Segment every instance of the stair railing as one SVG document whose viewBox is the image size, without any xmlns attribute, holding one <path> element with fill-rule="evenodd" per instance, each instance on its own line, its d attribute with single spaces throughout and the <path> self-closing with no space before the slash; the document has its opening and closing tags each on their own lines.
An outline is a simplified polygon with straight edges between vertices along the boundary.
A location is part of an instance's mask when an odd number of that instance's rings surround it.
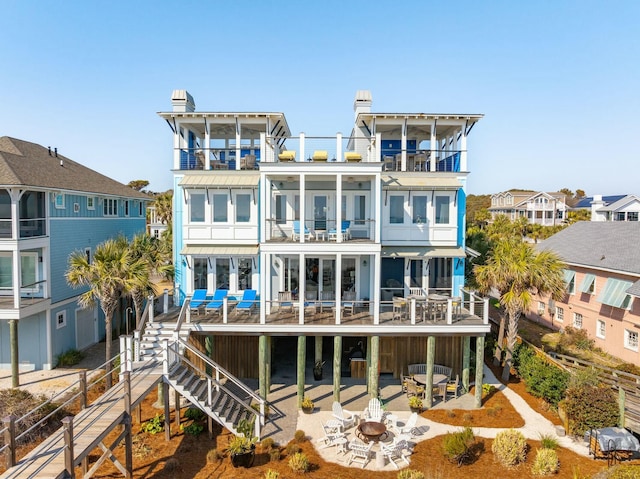
<svg viewBox="0 0 640 479">
<path fill-rule="evenodd" d="M 254 423 L 255 427 L 255 436 L 260 438 L 260 432 L 261 428 L 265 423 L 265 400 L 221 366 L 213 361 L 201 352 L 180 339 L 175 339 L 170 343 L 168 339 L 163 343 L 164 364 L 164 374 L 168 376 L 171 369 L 178 363 L 183 362 L 200 375 L 207 378 L 208 382 L 207 392 L 208 406 L 211 407 L 212 395 L 213 388 L 217 391 L 222 390 L 240 404 L 247 411 L 257 417 Z M 221 383 L 220 379 L 225 379 L 235 385 L 243 391 L 258 404 L 258 410 L 251 407 L 251 403 L 246 404 L 244 400 L 239 397 Z M 185 355 L 179 352 L 181 347 L 185 350 L 189 351 L 201 360 L 215 372 L 215 377 L 203 370 L 185 357 Z"/>
</svg>

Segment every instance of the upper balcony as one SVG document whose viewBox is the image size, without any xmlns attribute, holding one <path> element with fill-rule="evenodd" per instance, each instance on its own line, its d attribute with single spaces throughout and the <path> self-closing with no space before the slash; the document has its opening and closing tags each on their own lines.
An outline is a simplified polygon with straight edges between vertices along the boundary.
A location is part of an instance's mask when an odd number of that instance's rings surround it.
<svg viewBox="0 0 640 479">
<path fill-rule="evenodd" d="M 197 147 L 186 145 L 175 149 L 175 164 L 178 170 L 257 170 L 262 165 L 284 164 L 288 168 L 302 168 L 306 165 L 330 164 L 337 168 L 356 167 L 361 164 L 371 165 L 376 164 L 381 167 L 381 171 L 434 173 L 439 172 L 458 173 L 464 171 L 467 151 L 433 146 L 427 141 L 412 140 L 405 143 L 398 139 L 383 139 L 380 134 L 370 138 L 358 137 L 344 137 L 339 134 L 334 137 L 308 137 L 302 133 L 298 136 L 276 138 L 261 134 L 259 142 L 241 142 L 227 141 L 224 146 Z"/>
<path fill-rule="evenodd" d="M 21 194 L 16 201 L 17 193 L 13 199 L 7 190 L 0 190 L 0 240 L 7 239 L 22 239 L 45 236 L 47 235 L 46 226 L 45 202 L 46 194 L 43 192 L 27 191 Z M 14 224 L 12 211 L 18 212 L 18 222 L 15 229 L 18 234 L 14 233 Z"/>
</svg>

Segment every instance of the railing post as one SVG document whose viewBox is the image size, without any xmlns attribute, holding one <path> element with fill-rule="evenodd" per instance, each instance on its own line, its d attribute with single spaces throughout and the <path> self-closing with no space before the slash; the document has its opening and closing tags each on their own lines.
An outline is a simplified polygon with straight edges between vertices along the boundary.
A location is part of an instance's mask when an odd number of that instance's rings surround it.
<svg viewBox="0 0 640 479">
<path fill-rule="evenodd" d="M 133 353 L 135 363 L 140 361 L 140 345 L 141 339 L 140 332 L 135 330 L 133 335 L 134 341 L 134 346 Z"/>
<path fill-rule="evenodd" d="M 169 300 L 168 289 L 165 288 L 163 292 L 163 313 L 166 314 L 168 313 L 169 305 Z"/>
<path fill-rule="evenodd" d="M 453 314 L 452 316 L 453 306 L 453 301 L 450 297 L 448 300 L 447 298 L 447 324 L 450 325 L 452 324 L 452 320 Z"/>
<path fill-rule="evenodd" d="M 483 324 L 488 324 L 489 318 L 489 299 L 484 297 L 483 302 Z"/>
<path fill-rule="evenodd" d="M 178 306 L 179 305 L 180 297 L 180 283 L 175 283 L 175 285 L 173 299 L 174 306 Z"/>
<path fill-rule="evenodd" d="M 123 420 L 123 424 L 125 431 L 125 472 L 126 470 L 125 479 L 131 479 L 133 476 L 133 466 L 132 443 L 132 420 L 131 415 L 127 413 L 124 416 Z"/>
<path fill-rule="evenodd" d="M 212 382 L 210 378 L 208 379 L 207 380 L 207 404 L 210 408 L 212 405 Z"/>
<path fill-rule="evenodd" d="M 148 300 L 149 308 L 149 322 L 152 323 L 153 323 L 154 319 L 154 296 L 152 295 L 150 295 Z"/>
<path fill-rule="evenodd" d="M 125 356 L 127 363 L 127 371 L 132 371 L 133 353 L 133 339 L 131 335 L 126 335 L 125 338 L 126 353 Z"/>
<path fill-rule="evenodd" d="M 228 320 L 228 298 L 225 296 L 223 299 L 223 324 L 227 324 Z"/>
<path fill-rule="evenodd" d="M 168 339 L 164 339 L 162 343 L 162 347 L 163 349 L 162 353 L 163 361 L 163 373 L 165 376 L 169 374 L 169 358 Z"/>
<path fill-rule="evenodd" d="M 80 405 L 81 409 L 85 409 L 87 406 L 87 374 L 85 370 L 79 372 L 79 381 L 80 395 L 81 393 L 80 400 L 81 404 Z"/>
<path fill-rule="evenodd" d="M 125 411 L 130 417 L 131 413 L 131 384 L 130 371 L 126 370 L 123 374 L 124 384 L 123 386 L 124 390 L 124 405 Z"/>
<path fill-rule="evenodd" d="M 15 465 L 16 461 L 15 434 L 15 418 L 12 414 L 3 418 L 2 422 L 5 429 L 4 436 L 4 442 L 7 447 L 5 450 L 5 463 L 7 468 L 13 467 Z"/>
<path fill-rule="evenodd" d="M 62 419 L 63 430 L 65 446 L 64 456 L 65 458 L 65 468 L 69 478 L 71 479 L 75 479 L 74 456 L 74 448 L 73 441 L 74 437 L 73 432 L 73 417 L 68 416 Z"/>
<path fill-rule="evenodd" d="M 618 385 L 618 389 L 619 395 L 618 393 L 619 416 L 619 427 L 624 428 L 625 426 L 625 404 L 626 394 L 623 388 Z"/>
<path fill-rule="evenodd" d="M 416 299 L 414 298 L 410 298 L 410 324 L 415 326 L 416 322 Z"/>
<path fill-rule="evenodd" d="M 125 336 L 120 336 L 119 340 L 120 346 L 120 351 L 119 355 L 120 361 L 120 369 L 119 380 L 122 380 L 124 371 L 126 371 L 127 362 L 126 351 L 126 345 Z"/>
</svg>

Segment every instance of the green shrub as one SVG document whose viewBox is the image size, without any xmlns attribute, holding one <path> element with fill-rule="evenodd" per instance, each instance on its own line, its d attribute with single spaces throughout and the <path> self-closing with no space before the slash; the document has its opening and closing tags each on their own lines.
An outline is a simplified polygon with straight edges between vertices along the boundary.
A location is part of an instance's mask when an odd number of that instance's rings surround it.
<svg viewBox="0 0 640 479">
<path fill-rule="evenodd" d="M 236 427 L 237 431 L 245 437 L 252 438 L 255 430 L 254 424 L 255 416 L 253 416 L 252 419 L 241 419 Z"/>
<path fill-rule="evenodd" d="M 163 431 L 164 431 L 164 415 L 155 414 L 157 415 L 152 419 L 141 424 L 141 432 L 148 433 L 154 435 Z"/>
<path fill-rule="evenodd" d="M 300 447 L 295 442 L 291 442 L 286 446 L 285 450 L 287 455 L 291 456 L 301 451 Z"/>
<path fill-rule="evenodd" d="M 586 330 L 582 329 L 578 329 L 571 327 L 566 327 L 564 332 L 560 337 L 559 346 L 562 348 L 573 346 L 582 350 L 592 350 L 594 346 L 594 340 L 589 338 Z"/>
<path fill-rule="evenodd" d="M 483 383 L 482 386 L 482 394 L 484 395 L 488 395 L 492 393 L 496 390 L 495 386 L 491 384 Z"/>
<path fill-rule="evenodd" d="M 534 462 L 531 469 L 532 474 L 538 476 L 542 476 L 554 474 L 556 473 L 559 467 L 558 455 L 556 451 L 552 449 L 538 449 Z"/>
<path fill-rule="evenodd" d="M 532 349 L 526 346 L 519 345 L 514 353 L 515 362 L 514 363 L 519 376 L 525 381 L 527 391 L 533 395 L 542 398 L 554 407 L 557 407 L 558 402 L 563 399 L 569 380 L 569 373 L 565 372 L 536 354 Z"/>
<path fill-rule="evenodd" d="M 304 473 L 308 472 L 309 468 L 309 462 L 306 454 L 301 452 L 297 452 L 291 456 L 288 462 L 289 467 L 296 473 Z"/>
<path fill-rule="evenodd" d="M 280 475 L 277 471 L 270 469 L 268 469 L 265 474 L 264 479 L 279 479 Z"/>
<path fill-rule="evenodd" d="M 598 370 L 593 367 L 573 371 L 571 374 L 568 387 L 571 388 L 586 386 L 599 386 L 602 382 Z"/>
<path fill-rule="evenodd" d="M 43 395 L 36 396 L 25 390 L 16 388 L 17 389 L 4 389 L 0 390 L 0 414 L 2 418 L 9 415 L 22 419 L 16 423 L 16 434 L 25 434 L 17 441 L 20 444 L 34 440 L 40 437 L 45 437 L 50 433 L 61 427 L 61 419 L 70 414 L 63 407 L 43 421 L 44 418 L 55 411 L 59 407 L 58 404 L 49 402 L 47 397 Z M 42 420 L 42 426 L 34 427 L 30 432 L 25 433 L 26 430 L 31 428 Z M 4 442 L 0 436 L 0 445 Z M 31 415 L 25 415 L 32 411 Z"/>
<path fill-rule="evenodd" d="M 205 414 L 200 409 L 191 407 L 186 410 L 186 411 L 184 415 L 185 418 L 190 420 L 199 421 L 205 418 Z"/>
<path fill-rule="evenodd" d="M 541 435 L 540 437 L 541 447 L 544 449 L 551 449 L 553 450 L 557 449 L 559 445 L 557 440 L 555 437 L 548 435 Z"/>
<path fill-rule="evenodd" d="M 297 443 L 302 443 L 306 441 L 306 433 L 302 430 L 297 430 L 294 435 L 294 441 Z"/>
<path fill-rule="evenodd" d="M 201 424 L 194 422 L 190 423 L 192 424 L 187 425 L 181 424 L 180 428 L 183 431 L 187 434 L 195 436 L 199 435 L 204 430 L 204 426 Z"/>
<path fill-rule="evenodd" d="M 275 442 L 273 438 L 269 437 L 262 440 L 260 444 L 263 449 L 268 450 L 275 446 Z"/>
<path fill-rule="evenodd" d="M 269 453 L 270 461 L 276 461 L 280 460 L 281 456 L 281 453 L 279 448 L 275 447 L 271 449 L 269 449 Z"/>
<path fill-rule="evenodd" d="M 640 367 L 632 363 L 624 363 L 619 365 L 615 368 L 615 369 L 619 371 L 625 372 L 636 375 L 640 375 Z"/>
<path fill-rule="evenodd" d="M 57 356 L 56 367 L 67 367 L 77 365 L 85 356 L 85 354 L 75 349 L 70 349 Z"/>
<path fill-rule="evenodd" d="M 425 477 L 424 473 L 421 472 L 417 470 L 410 469 L 406 469 L 401 471 L 397 473 L 397 479 L 424 479 Z"/>
<path fill-rule="evenodd" d="M 607 479 L 637 479 L 639 474 L 638 467 L 637 465 L 619 465 L 613 467 L 608 470 Z"/>
<path fill-rule="evenodd" d="M 455 463 L 459 466 L 467 462 L 471 459 L 472 455 L 471 449 L 475 439 L 474 435 L 470 427 L 466 427 L 461 431 L 446 434 L 443 439 L 442 446 L 443 454 L 450 462 Z"/>
<path fill-rule="evenodd" d="M 492 450 L 497 460 L 503 465 L 507 467 L 514 466 L 524 461 L 526 457 L 526 451 L 527 447 L 526 440 L 523 434 L 513 429 L 509 429 L 498 433 L 492 444 Z"/>
<path fill-rule="evenodd" d="M 564 402 L 564 407 L 569 423 L 570 433 L 580 435 L 592 428 L 600 428 L 614 426 L 618 424 L 619 416 L 619 410 L 617 400 L 612 390 L 607 387 L 588 386 L 569 388 L 566 393 L 566 398 Z"/>
</svg>

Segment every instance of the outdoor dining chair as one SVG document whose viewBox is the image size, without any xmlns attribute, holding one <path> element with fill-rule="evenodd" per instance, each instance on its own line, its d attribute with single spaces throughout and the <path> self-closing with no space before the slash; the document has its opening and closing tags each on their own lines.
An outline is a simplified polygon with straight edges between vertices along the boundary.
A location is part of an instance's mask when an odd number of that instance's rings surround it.
<svg viewBox="0 0 640 479">
<path fill-rule="evenodd" d="M 446 394 L 453 394 L 453 397 L 456 398 L 458 397 L 459 381 L 459 375 L 456 375 L 456 377 L 455 381 L 448 381 L 446 384 Z"/>
</svg>

